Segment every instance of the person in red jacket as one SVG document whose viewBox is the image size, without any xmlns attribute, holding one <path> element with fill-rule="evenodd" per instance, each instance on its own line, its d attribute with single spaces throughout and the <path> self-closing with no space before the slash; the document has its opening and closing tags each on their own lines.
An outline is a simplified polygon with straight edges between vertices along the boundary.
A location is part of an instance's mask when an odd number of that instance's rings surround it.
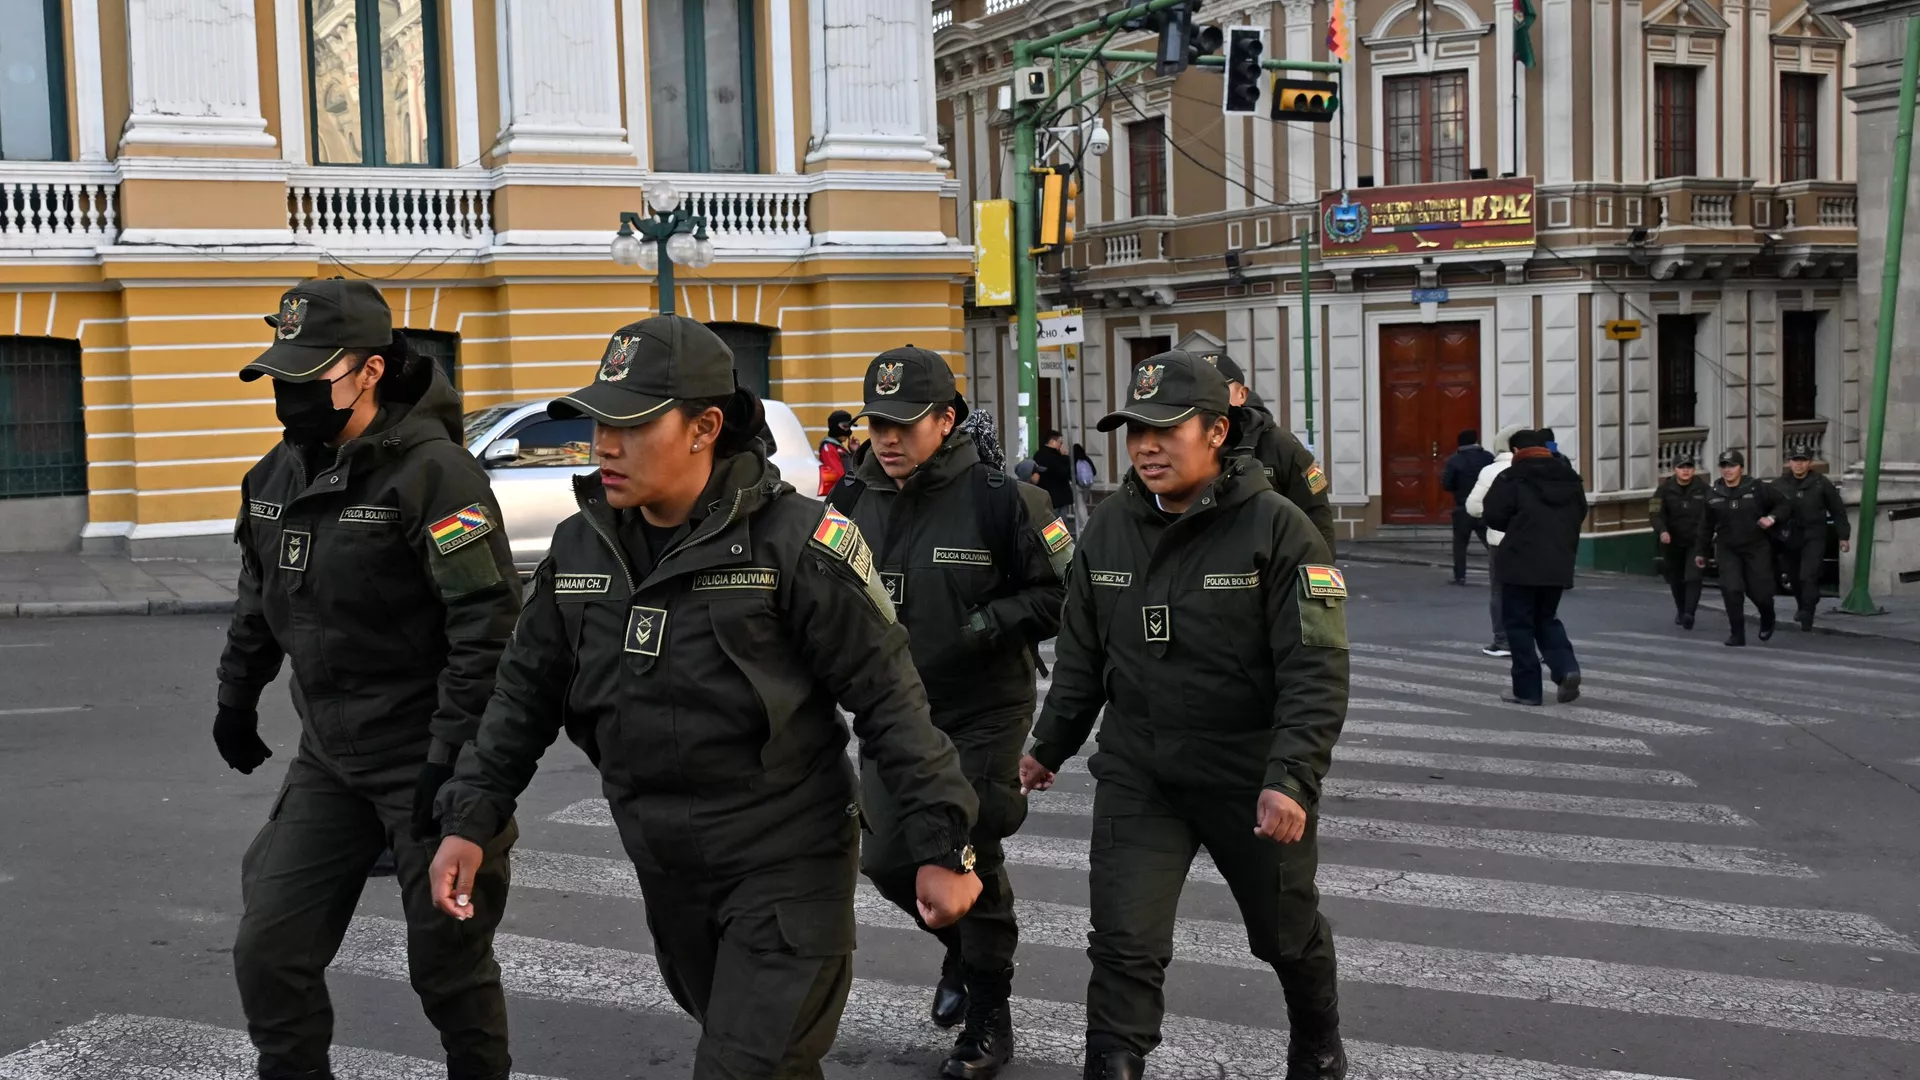
<svg viewBox="0 0 1920 1080">
<path fill-rule="evenodd" d="M 852 438 L 853 420 L 851 414 L 844 410 L 835 410 L 828 417 L 828 435 L 819 444 L 820 476 L 818 495 L 824 498 L 850 470 L 859 447 L 858 441 Z"/>
</svg>

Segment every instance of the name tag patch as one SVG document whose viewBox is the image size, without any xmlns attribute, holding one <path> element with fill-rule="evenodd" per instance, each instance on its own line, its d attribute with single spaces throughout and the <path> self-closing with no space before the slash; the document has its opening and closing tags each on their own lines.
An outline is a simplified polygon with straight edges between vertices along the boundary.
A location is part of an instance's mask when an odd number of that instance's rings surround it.
<svg viewBox="0 0 1920 1080">
<path fill-rule="evenodd" d="M 1249 589 L 1258 588 L 1260 581 L 1259 573 L 1256 571 L 1251 573 L 1237 574 L 1206 574 L 1203 579 L 1203 588 L 1208 590 Z"/>
<path fill-rule="evenodd" d="M 1089 579 L 1093 585 L 1098 586 L 1125 588 L 1130 586 L 1132 578 L 1131 572 L 1089 570 Z"/>
<path fill-rule="evenodd" d="M 904 574 L 883 572 L 878 575 L 891 603 L 898 607 L 904 603 L 904 589 L 905 583 Z"/>
<path fill-rule="evenodd" d="M 631 609 L 624 651 L 658 658 L 664 634 L 668 612 L 663 609 L 636 606 Z"/>
<path fill-rule="evenodd" d="M 248 501 L 248 512 L 251 517 L 272 521 L 280 520 L 283 505 L 263 500 L 254 499 Z"/>
<path fill-rule="evenodd" d="M 934 564 L 988 566 L 992 564 L 992 553 L 984 550 L 937 547 L 933 549 L 932 560 Z"/>
<path fill-rule="evenodd" d="M 279 565 L 281 569 L 304 572 L 307 567 L 310 556 L 311 542 L 311 533 L 302 531 L 287 531 L 282 534 L 282 550 Z"/>
<path fill-rule="evenodd" d="M 1170 610 L 1166 605 L 1144 606 L 1142 610 L 1145 636 L 1145 641 L 1151 643 L 1165 643 L 1171 641 Z"/>
<path fill-rule="evenodd" d="M 778 585 L 778 569 L 754 567 L 699 573 L 694 578 L 692 588 L 696 591 L 743 589 L 774 590 Z"/>
<path fill-rule="evenodd" d="M 341 523 L 395 523 L 402 520 L 401 510 L 396 507 L 374 506 L 350 506 L 343 509 L 338 519 Z"/>
<path fill-rule="evenodd" d="M 554 592 L 559 595 L 572 594 L 604 594 L 610 589 L 611 575 L 569 573 L 571 574 L 556 574 L 554 580 Z"/>
</svg>

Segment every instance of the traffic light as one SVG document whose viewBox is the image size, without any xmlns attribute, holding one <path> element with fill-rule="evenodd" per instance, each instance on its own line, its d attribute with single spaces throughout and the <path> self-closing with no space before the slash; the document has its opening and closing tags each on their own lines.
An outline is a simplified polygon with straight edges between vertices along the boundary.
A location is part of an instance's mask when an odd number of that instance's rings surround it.
<svg viewBox="0 0 1920 1080">
<path fill-rule="evenodd" d="M 1323 123 L 1330 122 L 1339 107 L 1338 83 L 1306 80 L 1275 79 L 1270 119 L 1277 121 L 1289 121 Z"/>
<path fill-rule="evenodd" d="M 1195 28 L 1194 17 L 1202 5 L 1200 0 L 1187 1 L 1122 24 L 1124 29 L 1151 29 L 1159 35 L 1156 48 L 1155 74 L 1161 76 L 1177 75 L 1201 56 L 1211 55 L 1221 48 L 1224 39 L 1218 27 L 1208 26 Z"/>
<path fill-rule="evenodd" d="M 1037 188 L 1039 199 L 1037 243 L 1033 253 L 1039 253 L 1074 242 L 1074 224 L 1079 186 L 1071 171 L 1044 167 L 1035 170 L 1039 181 Z"/>
<path fill-rule="evenodd" d="M 1226 34 L 1225 76 L 1223 82 L 1223 113 L 1251 115 L 1256 113 L 1262 87 L 1262 73 L 1261 62 L 1264 51 L 1264 31 L 1254 27 L 1233 27 Z"/>
</svg>

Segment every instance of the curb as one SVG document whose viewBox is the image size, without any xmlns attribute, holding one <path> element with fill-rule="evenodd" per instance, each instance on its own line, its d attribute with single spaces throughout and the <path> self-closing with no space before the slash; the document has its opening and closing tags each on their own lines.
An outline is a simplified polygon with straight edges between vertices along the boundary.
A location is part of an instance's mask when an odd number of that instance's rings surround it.
<svg viewBox="0 0 1920 1080">
<path fill-rule="evenodd" d="M 51 617 L 222 614 L 231 613 L 234 600 L 185 599 L 174 597 L 134 600 L 29 601 L 0 603 L 0 618 L 46 618 Z"/>
</svg>

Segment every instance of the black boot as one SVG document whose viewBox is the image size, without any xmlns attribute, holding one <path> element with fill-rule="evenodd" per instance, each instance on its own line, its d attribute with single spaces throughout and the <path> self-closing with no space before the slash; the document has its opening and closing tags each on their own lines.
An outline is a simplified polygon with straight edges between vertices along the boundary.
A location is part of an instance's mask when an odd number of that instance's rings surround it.
<svg viewBox="0 0 1920 1080">
<path fill-rule="evenodd" d="M 257 1074 L 260 1080 L 335 1080 L 329 1068 L 310 1070 L 289 1071 L 271 1068 L 263 1061 L 258 1065 Z"/>
<path fill-rule="evenodd" d="M 1724 644 L 1731 647 L 1742 647 L 1746 645 L 1744 616 L 1732 616 L 1730 620 L 1730 633 Z"/>
<path fill-rule="evenodd" d="M 1337 1028 L 1310 1035 L 1301 1034 L 1297 1029 L 1290 1037 L 1286 1080 L 1344 1080 L 1349 1069 L 1341 1038 Z"/>
<path fill-rule="evenodd" d="M 1695 614 L 1691 611 L 1686 611 L 1680 616 L 1679 625 L 1685 630 L 1689 631 L 1693 629 L 1695 624 Z"/>
<path fill-rule="evenodd" d="M 1764 642 L 1770 640 L 1774 633 L 1776 621 L 1775 610 L 1771 605 L 1762 609 L 1759 614 L 1759 620 L 1758 639 Z"/>
<path fill-rule="evenodd" d="M 1815 617 L 1815 611 L 1809 609 L 1798 612 L 1798 621 L 1800 629 L 1804 632 L 1811 632 L 1813 628 Z"/>
<path fill-rule="evenodd" d="M 931 1020 L 940 1028 L 949 1029 L 961 1021 L 966 1013 L 968 1002 L 968 990 L 962 974 L 957 952 L 949 951 L 943 961 L 941 976 L 936 985 L 930 1011 Z"/>
<path fill-rule="evenodd" d="M 1011 1060 L 1015 1051 L 1009 1000 L 1012 968 L 1003 971 L 989 975 L 968 972 L 965 980 L 967 997 L 966 1024 L 943 1068 L 942 1075 L 957 1080 L 992 1080 Z"/>
<path fill-rule="evenodd" d="M 394 853 L 390 844 L 380 854 L 368 872 L 368 878 L 395 876 L 397 872 Z"/>
<path fill-rule="evenodd" d="M 1086 1060 L 1083 1072 L 1083 1080 L 1140 1080 L 1144 1075 L 1144 1059 L 1139 1055 L 1123 1050 L 1111 1050 L 1096 1056 L 1090 1053 Z"/>
</svg>

